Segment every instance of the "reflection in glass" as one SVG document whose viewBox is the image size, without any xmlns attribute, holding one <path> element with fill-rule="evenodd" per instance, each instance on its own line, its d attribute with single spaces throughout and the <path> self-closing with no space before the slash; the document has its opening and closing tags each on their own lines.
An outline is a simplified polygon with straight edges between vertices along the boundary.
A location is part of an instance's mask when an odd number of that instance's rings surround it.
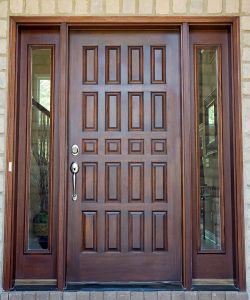
<svg viewBox="0 0 250 300">
<path fill-rule="evenodd" d="M 200 250 L 221 250 L 221 215 L 220 211 L 221 203 L 220 177 L 219 166 L 218 125 L 218 49 L 212 48 L 202 48 L 198 47 L 196 50 L 197 74 L 198 100 L 199 118 L 198 122 L 199 138 L 199 149 L 198 153 L 200 154 L 199 182 L 200 212 Z"/>
<path fill-rule="evenodd" d="M 51 90 L 52 48 L 33 48 L 31 51 L 31 97 L 32 104 L 30 119 L 31 117 L 30 142 L 30 175 L 29 198 L 29 224 L 28 247 L 29 250 L 35 250 L 48 249 L 49 225 L 49 214 L 50 182 L 50 146 L 51 124 L 50 116 L 51 114 Z"/>
</svg>

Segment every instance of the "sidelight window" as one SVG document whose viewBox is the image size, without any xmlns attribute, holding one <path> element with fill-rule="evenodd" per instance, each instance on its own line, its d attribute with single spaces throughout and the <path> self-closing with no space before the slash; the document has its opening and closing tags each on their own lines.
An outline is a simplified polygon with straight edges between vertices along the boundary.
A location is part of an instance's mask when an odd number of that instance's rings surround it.
<svg viewBox="0 0 250 300">
<path fill-rule="evenodd" d="M 221 143 L 221 126 L 220 122 L 221 118 L 221 111 L 220 103 L 221 99 L 220 82 L 220 47 L 202 47 L 198 46 L 195 53 L 196 57 L 196 79 L 197 115 L 197 132 L 198 136 L 197 141 L 197 154 L 198 176 L 198 205 L 199 209 L 198 214 L 198 220 L 200 235 L 199 251 L 206 251 L 223 250 L 223 232 L 222 230 L 223 226 L 222 203 L 223 199 L 221 179 L 222 180 L 221 166 L 222 167 L 220 151 Z"/>
<path fill-rule="evenodd" d="M 50 224 L 49 219 L 51 211 L 51 186 L 50 182 L 51 146 L 51 135 L 52 131 L 51 126 L 51 94 L 52 71 L 53 49 L 49 47 L 40 48 L 32 47 L 29 52 L 30 56 L 30 116 L 29 125 L 30 123 L 28 158 L 27 157 L 29 167 L 28 174 L 29 178 L 28 189 L 28 207 L 27 226 L 26 231 L 28 234 L 26 245 L 26 250 L 31 251 L 36 250 L 50 250 Z"/>
</svg>

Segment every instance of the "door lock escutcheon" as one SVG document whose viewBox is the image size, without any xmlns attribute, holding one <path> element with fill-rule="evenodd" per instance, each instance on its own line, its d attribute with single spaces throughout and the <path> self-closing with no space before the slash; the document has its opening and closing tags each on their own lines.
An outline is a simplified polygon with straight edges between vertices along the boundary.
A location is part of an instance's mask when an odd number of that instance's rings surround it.
<svg viewBox="0 0 250 300">
<path fill-rule="evenodd" d="M 71 154 L 75 156 L 79 154 L 79 149 L 78 145 L 74 144 L 73 146 L 72 144 L 71 150 Z"/>
</svg>

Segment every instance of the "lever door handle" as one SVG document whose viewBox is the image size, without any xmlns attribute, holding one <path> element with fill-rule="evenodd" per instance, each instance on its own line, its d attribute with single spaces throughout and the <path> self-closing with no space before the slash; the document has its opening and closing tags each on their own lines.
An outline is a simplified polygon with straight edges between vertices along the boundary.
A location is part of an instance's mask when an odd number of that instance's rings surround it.
<svg viewBox="0 0 250 300">
<path fill-rule="evenodd" d="M 73 191 L 72 196 L 72 200 L 75 201 L 77 200 L 76 187 L 76 174 L 78 173 L 79 169 L 79 167 L 77 163 L 76 162 L 72 162 L 71 167 L 70 165 L 70 170 L 72 174 Z"/>
</svg>

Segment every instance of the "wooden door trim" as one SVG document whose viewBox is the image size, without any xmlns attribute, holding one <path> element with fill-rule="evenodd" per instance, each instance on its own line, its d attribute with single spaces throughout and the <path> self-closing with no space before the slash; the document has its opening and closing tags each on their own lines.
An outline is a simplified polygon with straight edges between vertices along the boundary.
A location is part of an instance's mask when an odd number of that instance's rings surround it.
<svg viewBox="0 0 250 300">
<path fill-rule="evenodd" d="M 190 107 L 188 107 L 189 97 L 187 92 L 190 88 L 189 75 L 189 56 L 187 43 L 189 39 L 189 27 L 202 28 L 212 28 L 230 27 L 232 42 L 232 65 L 233 95 L 232 99 L 234 107 L 233 114 L 234 125 L 233 134 L 234 157 L 233 161 L 234 171 L 234 193 L 235 221 L 234 226 L 235 230 L 236 272 L 236 283 L 243 292 L 246 288 L 245 258 L 244 239 L 244 209 L 243 186 L 242 134 L 241 115 L 240 47 L 239 38 L 240 30 L 239 17 L 232 16 L 228 17 L 221 16 L 217 17 L 188 17 L 150 16 L 144 17 L 134 16 L 96 17 L 88 16 L 80 17 L 76 16 L 38 17 L 14 16 L 10 18 L 8 76 L 8 101 L 6 147 L 6 168 L 4 232 L 4 257 L 3 286 L 4 290 L 10 290 L 13 285 L 14 268 L 13 263 L 14 244 L 15 240 L 13 222 L 15 205 L 14 201 L 15 187 L 16 147 L 15 143 L 16 127 L 17 63 L 17 51 L 19 28 L 25 26 L 41 27 L 51 25 L 60 25 L 61 54 L 60 79 L 60 106 L 61 119 L 59 132 L 60 146 L 60 179 L 58 231 L 57 280 L 57 286 L 61 290 L 65 287 L 66 259 L 66 236 L 65 232 L 66 220 L 67 168 L 63 162 L 67 160 L 67 99 L 68 67 L 64 57 L 68 57 L 68 28 L 107 29 L 156 29 L 181 28 L 182 80 L 182 116 L 190 126 Z M 191 289 L 192 277 L 192 246 L 190 242 L 191 222 L 191 203 L 194 186 L 188 186 L 185 176 L 191 172 L 189 141 L 191 129 L 182 125 L 182 156 L 183 160 L 182 173 L 182 194 L 186 201 L 183 207 L 183 284 L 186 289 Z M 12 162 L 12 173 L 9 169 L 9 162 Z"/>
<path fill-rule="evenodd" d="M 8 100 L 7 123 L 6 146 L 6 170 L 5 197 L 5 203 L 4 226 L 4 243 L 3 288 L 4 290 L 8 290 L 12 287 L 13 283 L 13 265 L 14 237 L 14 229 L 12 223 L 14 216 L 14 208 L 15 178 L 14 173 L 15 165 L 16 157 L 15 159 L 16 147 L 15 141 L 16 129 L 15 131 L 16 123 L 16 106 L 15 101 L 16 97 L 17 67 L 16 51 L 18 40 L 18 32 L 16 22 L 14 19 L 10 18 L 9 27 L 10 25 L 9 40 L 9 50 L 8 73 L 9 84 L 8 91 Z M 9 172 L 9 163 L 12 162 L 12 172 Z"/>
<path fill-rule="evenodd" d="M 60 176 L 59 183 L 59 192 L 58 215 L 58 233 L 57 256 L 57 287 L 61 290 L 65 287 L 66 268 L 66 236 L 67 228 L 66 223 L 67 217 L 66 212 L 67 184 L 67 164 L 64 163 L 68 161 L 67 154 L 67 144 L 68 139 L 67 134 L 68 104 L 67 106 L 68 94 L 67 92 L 68 84 L 68 27 L 66 23 L 62 23 L 60 26 L 60 70 L 61 74 L 60 79 L 60 106 L 59 111 L 60 115 L 59 136 L 59 163 L 59 172 Z"/>
<path fill-rule="evenodd" d="M 232 50 L 231 57 L 233 57 L 232 66 L 232 76 L 233 90 L 232 94 L 233 106 L 233 144 L 234 156 L 233 160 L 234 172 L 234 201 L 233 206 L 235 207 L 234 212 L 234 222 L 236 247 L 236 278 L 240 290 L 245 291 L 246 289 L 246 279 L 245 256 L 245 248 L 244 215 L 243 174 L 243 164 L 242 131 L 242 107 L 241 86 L 240 43 L 240 18 L 235 18 L 231 26 L 231 38 Z"/>
<path fill-rule="evenodd" d="M 65 23 L 71 25 L 77 25 L 81 26 L 86 25 L 92 25 L 92 27 L 109 24 L 113 26 L 117 26 L 117 24 L 122 24 L 126 28 L 130 25 L 140 24 L 144 27 L 152 27 L 152 25 L 169 24 L 173 24 L 180 25 L 185 22 L 191 24 L 198 24 L 205 25 L 203 24 L 216 25 L 225 25 L 233 23 L 233 22 L 240 17 L 232 16 L 215 16 L 211 17 L 207 16 L 202 17 L 198 16 L 190 16 L 192 17 L 184 16 L 36 16 L 11 16 L 10 18 L 16 23 L 28 26 L 32 24 L 42 25 L 55 24 L 60 25 L 61 23 Z"/>
<path fill-rule="evenodd" d="M 191 110 L 190 105 L 191 101 L 190 96 L 190 85 L 189 76 L 190 72 L 189 53 L 189 25 L 186 21 L 182 26 L 181 31 L 181 68 L 182 90 L 182 117 L 181 115 L 182 121 L 182 181 L 183 189 L 182 187 L 183 223 L 183 285 L 189 290 L 192 286 L 192 222 L 189 221 L 192 220 L 192 184 L 190 184 L 190 177 L 192 181 L 192 172 L 190 139 L 191 135 Z"/>
</svg>

